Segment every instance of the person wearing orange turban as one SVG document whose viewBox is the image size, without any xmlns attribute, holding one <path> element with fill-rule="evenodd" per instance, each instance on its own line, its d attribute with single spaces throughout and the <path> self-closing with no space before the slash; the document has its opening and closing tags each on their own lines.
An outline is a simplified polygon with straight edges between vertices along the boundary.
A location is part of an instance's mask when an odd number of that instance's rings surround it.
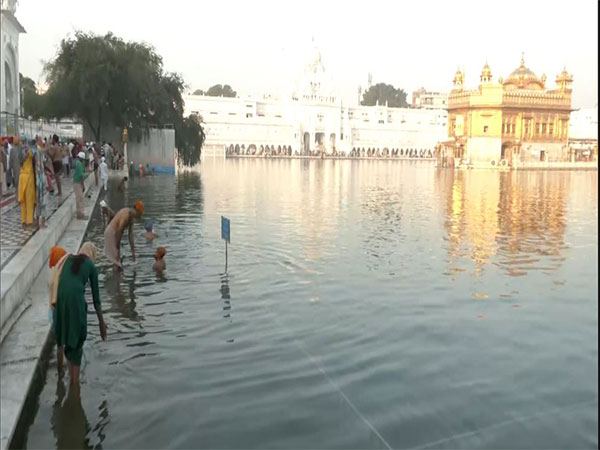
<svg viewBox="0 0 600 450">
<path fill-rule="evenodd" d="M 153 267 L 154 270 L 159 272 L 165 270 L 166 268 L 166 262 L 164 261 L 164 257 L 166 254 L 166 250 L 165 248 L 161 246 L 162 247 L 158 247 L 154 256 L 155 260 Z"/>
<path fill-rule="evenodd" d="M 66 251 L 63 247 L 59 246 L 53 246 L 50 251 L 49 264 L 49 268 L 53 268 L 66 253 Z"/>
<path fill-rule="evenodd" d="M 137 200 L 134 204 L 134 209 L 140 213 L 140 214 L 144 212 L 144 205 L 142 201 L 141 200 Z"/>
</svg>

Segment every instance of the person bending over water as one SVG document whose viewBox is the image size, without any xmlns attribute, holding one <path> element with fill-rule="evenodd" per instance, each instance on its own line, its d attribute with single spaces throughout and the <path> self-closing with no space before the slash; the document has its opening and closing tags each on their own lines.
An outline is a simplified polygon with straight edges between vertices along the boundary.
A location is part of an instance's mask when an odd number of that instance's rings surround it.
<svg viewBox="0 0 600 450">
<path fill-rule="evenodd" d="M 146 232 L 144 233 L 144 237 L 149 241 L 153 240 L 159 236 L 157 234 L 153 232 L 153 224 L 152 222 L 149 218 L 146 222 L 145 226 Z"/>
<path fill-rule="evenodd" d="M 81 361 L 83 353 L 83 345 L 87 336 L 87 304 L 85 300 L 85 287 L 88 281 L 90 282 L 94 307 L 99 321 L 100 335 L 104 342 L 106 338 L 106 328 L 101 309 L 98 281 L 98 273 L 95 265 L 97 250 L 93 243 L 87 242 L 81 248 L 77 255 L 67 255 L 58 269 L 59 273 L 55 301 L 56 306 L 53 312 L 53 325 L 57 346 L 64 348 L 64 354 L 69 364 L 70 385 L 78 385 Z"/>
<path fill-rule="evenodd" d="M 104 251 L 107 258 L 116 266 L 120 269 L 122 269 L 120 250 L 120 242 L 125 228 L 128 227 L 128 234 L 134 265 L 137 261 L 135 254 L 133 228 L 135 219 L 141 217 L 144 207 L 142 202 L 138 199 L 135 203 L 133 208 L 122 208 L 117 212 L 104 231 Z"/>
<path fill-rule="evenodd" d="M 166 254 L 166 249 L 163 247 L 158 247 L 154 256 L 155 260 L 154 264 L 153 265 L 153 270 L 160 272 L 164 271 L 166 268 L 166 263 L 164 259 L 164 257 Z"/>
</svg>

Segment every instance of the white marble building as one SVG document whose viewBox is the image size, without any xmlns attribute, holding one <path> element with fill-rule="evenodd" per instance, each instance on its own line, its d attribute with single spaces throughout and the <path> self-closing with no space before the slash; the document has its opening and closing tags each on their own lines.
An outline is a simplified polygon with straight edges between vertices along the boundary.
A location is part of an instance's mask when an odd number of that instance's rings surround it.
<svg viewBox="0 0 600 450">
<path fill-rule="evenodd" d="M 433 153 L 435 144 L 446 139 L 447 131 L 447 112 L 443 109 L 432 110 L 404 108 L 393 108 L 383 105 L 368 107 L 356 105 L 344 105 L 336 94 L 333 82 L 326 72 L 319 50 L 315 47 L 309 61 L 295 86 L 279 98 L 265 97 L 259 99 L 248 96 L 241 98 L 229 98 L 189 95 L 185 96 L 185 115 L 196 114 L 202 116 L 206 134 L 204 151 L 220 153 L 225 149 L 239 153 L 309 154 L 318 150 L 330 154 L 349 154 L 354 150 L 366 154 L 370 152 L 384 154 L 402 150 L 402 154 L 411 149 L 417 154 Z"/>
<path fill-rule="evenodd" d="M 19 34 L 26 32 L 15 16 L 17 0 L 1 0 L 1 5 L 0 17 L 1 33 L 0 52 L 1 56 L 0 83 L 0 112 L 7 112 L 13 114 L 20 114 L 20 92 L 19 69 Z"/>
</svg>

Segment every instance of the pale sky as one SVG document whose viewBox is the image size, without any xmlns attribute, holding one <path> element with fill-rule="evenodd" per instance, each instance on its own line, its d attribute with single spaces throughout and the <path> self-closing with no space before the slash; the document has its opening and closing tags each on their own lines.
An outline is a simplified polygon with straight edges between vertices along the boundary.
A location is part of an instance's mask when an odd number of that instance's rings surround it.
<svg viewBox="0 0 600 450">
<path fill-rule="evenodd" d="M 476 88 L 483 65 L 488 60 L 495 81 L 501 75 L 504 79 L 520 64 L 521 52 L 525 52 L 525 64 L 538 75 L 547 74 L 547 86 L 554 86 L 555 77 L 565 65 L 573 77 L 573 108 L 597 105 L 598 53 L 598 4 L 596 0 L 546 1 L 531 0 L 479 1 L 374 1 L 357 2 L 322 0 L 282 1 L 110 0 L 19 0 L 16 16 L 28 32 L 20 37 L 20 72 L 41 83 L 43 62 L 53 58 L 61 38 L 77 29 L 103 34 L 110 31 L 126 40 L 144 41 L 154 46 L 163 59 L 166 70 L 180 73 L 191 90 L 206 89 L 214 84 L 229 84 L 240 93 L 279 93 L 298 78 L 312 49 L 312 36 L 320 49 L 325 68 L 337 85 L 340 96 L 347 102 L 355 101 L 358 85 L 366 86 L 368 72 L 373 73 L 373 83 L 384 82 L 406 90 L 410 102 L 412 92 L 422 86 L 428 90 L 449 91 L 458 65 L 465 68 L 466 88 Z"/>
</svg>

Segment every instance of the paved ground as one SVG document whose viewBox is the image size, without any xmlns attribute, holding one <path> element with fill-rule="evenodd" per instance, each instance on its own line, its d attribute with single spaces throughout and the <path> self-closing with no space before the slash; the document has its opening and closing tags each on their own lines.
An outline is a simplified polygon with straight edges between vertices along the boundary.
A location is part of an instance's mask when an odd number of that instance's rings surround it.
<svg viewBox="0 0 600 450">
<path fill-rule="evenodd" d="M 21 209 L 17 201 L 12 201 L 7 206 L 3 206 L 0 215 L 0 262 L 0 271 L 6 265 L 19 249 L 21 249 L 34 234 L 38 230 L 32 229 L 23 230 L 21 224 Z M 48 196 L 47 211 L 47 222 L 52 221 L 52 215 L 69 196 L 73 194 L 72 181 L 72 177 L 62 177 L 62 182 L 63 196 Z"/>
</svg>

